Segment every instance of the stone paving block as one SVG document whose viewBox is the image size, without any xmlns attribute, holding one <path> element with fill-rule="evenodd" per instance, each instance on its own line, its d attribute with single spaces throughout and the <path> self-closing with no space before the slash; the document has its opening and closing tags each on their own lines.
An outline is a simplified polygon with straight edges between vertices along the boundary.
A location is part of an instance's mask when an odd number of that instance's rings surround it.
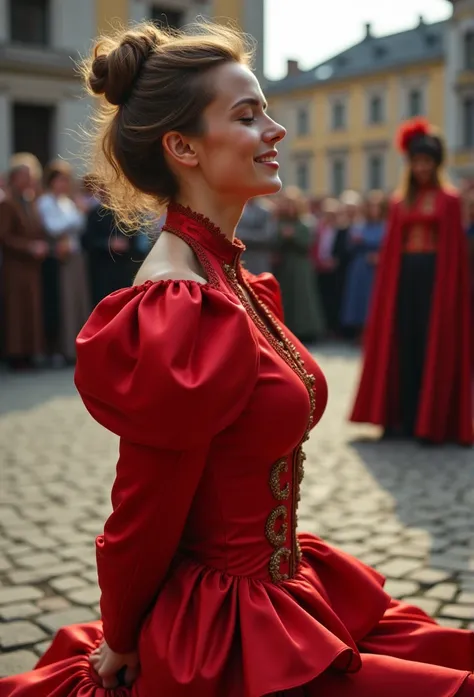
<svg viewBox="0 0 474 697">
<path fill-rule="evenodd" d="M 51 646 L 52 640 L 48 640 L 46 641 L 40 642 L 34 645 L 33 648 L 34 652 L 36 653 L 37 657 L 42 657 L 44 654 L 49 648 Z"/>
<path fill-rule="evenodd" d="M 40 611 L 38 607 L 31 603 L 21 603 L 17 604 L 9 604 L 0 606 L 0 619 L 7 621 L 28 618 L 37 615 Z"/>
<path fill-rule="evenodd" d="M 387 552 L 369 552 L 359 555 L 359 559 L 364 563 L 369 566 L 376 568 L 387 560 Z"/>
<path fill-rule="evenodd" d="M 57 630 L 66 625 L 92 621 L 96 619 L 95 615 L 89 608 L 83 607 L 70 607 L 72 608 L 62 611 L 49 613 L 39 616 L 36 620 L 44 629 L 52 633 L 56 632 Z"/>
<path fill-rule="evenodd" d="M 60 593 L 81 588 L 87 585 L 87 582 L 82 578 L 78 576 L 65 576 L 53 579 L 49 581 L 49 586 L 56 591 L 60 592 Z"/>
<path fill-rule="evenodd" d="M 472 621 L 474 618 L 474 611 L 472 607 L 467 605 L 462 605 L 450 604 L 448 605 L 444 605 L 442 609 L 440 614 L 444 617 L 448 617 L 468 621 Z"/>
<path fill-rule="evenodd" d="M 431 617 L 435 617 L 438 613 L 441 606 L 441 601 L 437 600 L 433 598 L 429 598 L 425 596 L 414 596 L 410 597 L 405 597 L 404 602 L 417 607 L 422 610 Z"/>
<path fill-rule="evenodd" d="M 74 561 L 72 562 L 64 562 L 56 566 L 20 571 L 10 572 L 8 575 L 9 580 L 14 584 L 31 583 L 40 583 L 48 580 L 52 578 L 64 575 L 69 575 L 77 573 L 83 570 L 86 565 L 83 563 Z"/>
<path fill-rule="evenodd" d="M 45 567 L 49 565 L 53 566 L 57 565 L 59 561 L 57 556 L 50 553 L 40 553 L 29 556 L 30 555 L 23 556 L 17 560 L 18 566 L 25 567 L 31 569 L 35 569 Z"/>
<path fill-rule="evenodd" d="M 87 606 L 91 606 L 97 603 L 100 599 L 100 589 L 96 586 L 89 586 L 88 588 L 67 592 L 67 597 L 73 602 L 78 604 Z"/>
<path fill-rule="evenodd" d="M 396 556 L 396 554 L 392 548 L 399 543 L 399 535 L 380 534 L 382 535 L 377 534 L 370 536 L 367 540 L 367 545 L 371 550 L 378 551 L 389 551 L 392 556 Z"/>
<path fill-rule="evenodd" d="M 45 632 L 33 623 L 25 620 L 21 620 L 0 624 L 0 646 L 4 649 L 9 649 L 35 643 L 46 638 Z"/>
<path fill-rule="evenodd" d="M 33 548 L 28 545 L 24 544 L 16 543 L 10 543 L 11 547 L 8 551 L 9 556 L 14 558 L 19 557 L 26 554 L 33 554 Z"/>
<path fill-rule="evenodd" d="M 447 571 L 442 571 L 438 569 L 424 568 L 425 569 L 420 569 L 410 573 L 409 578 L 418 582 L 424 585 L 432 585 L 446 581 L 450 579 L 453 574 Z"/>
<path fill-rule="evenodd" d="M 436 585 L 429 589 L 426 593 L 426 597 L 436 599 L 445 602 L 449 603 L 454 599 L 458 592 L 458 586 L 453 583 L 441 583 Z"/>
<path fill-rule="evenodd" d="M 10 604 L 25 601 L 36 600 L 42 597 L 45 594 L 40 590 L 32 586 L 14 586 L 8 587 L 0 588 L 0 605 Z"/>
<path fill-rule="evenodd" d="M 11 562 L 2 554 L 0 554 L 0 572 L 4 571 L 10 568 L 11 568 Z"/>
<path fill-rule="evenodd" d="M 469 605 L 473 607 L 473 620 L 474 618 L 474 593 L 462 592 L 457 599 L 457 603 Z"/>
<path fill-rule="evenodd" d="M 439 625 L 451 628 L 459 629 L 464 627 L 464 623 L 460 620 L 450 619 L 452 618 L 441 617 L 437 616 L 436 621 Z"/>
<path fill-rule="evenodd" d="M 378 566 L 378 570 L 384 575 L 390 578 L 401 579 L 407 576 L 416 570 L 419 570 L 422 565 L 422 561 L 420 560 L 409 559 L 401 557 L 390 559 L 390 560 L 382 565 Z M 412 575 L 411 578 L 415 578 Z"/>
<path fill-rule="evenodd" d="M 37 601 L 37 605 L 42 611 L 47 612 L 54 612 L 62 610 L 69 608 L 71 604 L 67 600 L 61 596 L 50 596 Z"/>
<path fill-rule="evenodd" d="M 423 560 L 427 559 L 429 553 L 429 549 L 424 549 L 420 547 L 409 546 L 408 544 L 396 544 L 388 547 L 390 554 L 394 556 L 399 556 L 416 559 Z"/>
<path fill-rule="evenodd" d="M 388 579 L 385 584 L 384 588 L 388 594 L 397 599 L 404 598 L 408 596 L 414 596 L 418 592 L 420 587 L 419 584 L 413 581 Z"/>
<path fill-rule="evenodd" d="M 96 584 L 98 583 L 98 579 L 97 570 L 92 570 L 82 573 L 81 576 L 82 578 L 91 583 Z"/>
<path fill-rule="evenodd" d="M 37 661 L 37 657 L 31 650 L 19 650 L 6 653 L 0 656 L 0 678 L 27 672 L 33 668 Z"/>
</svg>

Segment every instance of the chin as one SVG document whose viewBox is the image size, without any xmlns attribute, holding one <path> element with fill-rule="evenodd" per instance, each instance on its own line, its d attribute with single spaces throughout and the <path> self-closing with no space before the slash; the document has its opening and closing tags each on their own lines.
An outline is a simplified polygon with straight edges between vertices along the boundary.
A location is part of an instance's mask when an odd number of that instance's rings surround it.
<svg viewBox="0 0 474 697">
<path fill-rule="evenodd" d="M 282 183 L 278 175 L 271 179 L 267 180 L 269 181 L 257 182 L 255 183 L 255 187 L 249 188 L 249 197 L 265 196 L 278 193 L 282 187 Z"/>
</svg>

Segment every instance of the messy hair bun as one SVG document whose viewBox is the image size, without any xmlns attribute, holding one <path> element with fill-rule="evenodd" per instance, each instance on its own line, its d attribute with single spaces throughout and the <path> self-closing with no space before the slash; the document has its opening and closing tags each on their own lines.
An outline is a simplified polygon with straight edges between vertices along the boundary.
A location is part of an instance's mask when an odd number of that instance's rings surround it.
<svg viewBox="0 0 474 697">
<path fill-rule="evenodd" d="M 90 59 L 82 65 L 83 78 L 90 94 L 102 97 L 100 106 L 94 118 L 92 164 L 92 171 L 107 193 L 107 203 L 115 212 L 118 219 L 130 227 L 138 226 L 149 212 L 155 217 L 178 192 L 178 183 L 166 163 L 161 139 L 167 131 L 176 130 L 186 135 L 198 135 L 202 130 L 202 114 L 214 97 L 211 81 L 207 79 L 210 70 L 225 63 L 234 62 L 249 64 L 250 51 L 241 34 L 231 27 L 202 22 L 192 26 L 185 32 L 158 28 L 152 24 L 146 23 L 99 40 Z"/>
<path fill-rule="evenodd" d="M 107 101 L 113 105 L 123 105 L 130 95 L 142 68 L 146 61 L 155 49 L 162 44 L 163 36 L 161 32 L 150 24 L 142 32 L 134 31 L 125 33 L 118 45 L 111 45 L 109 40 L 102 40 L 95 49 L 95 57 L 92 63 L 88 80 L 88 84 L 92 92 L 97 95 L 104 95 Z"/>
</svg>

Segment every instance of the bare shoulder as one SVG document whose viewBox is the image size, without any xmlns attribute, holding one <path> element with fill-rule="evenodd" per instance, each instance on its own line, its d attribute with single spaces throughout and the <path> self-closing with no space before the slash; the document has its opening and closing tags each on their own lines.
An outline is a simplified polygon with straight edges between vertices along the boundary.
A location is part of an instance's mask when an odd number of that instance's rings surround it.
<svg viewBox="0 0 474 697">
<path fill-rule="evenodd" d="M 134 281 L 134 285 L 140 285 L 147 281 L 175 280 L 192 281 L 202 284 L 206 284 L 208 280 L 192 249 L 182 240 L 173 234 L 163 231 L 153 248 L 143 263 Z"/>
</svg>

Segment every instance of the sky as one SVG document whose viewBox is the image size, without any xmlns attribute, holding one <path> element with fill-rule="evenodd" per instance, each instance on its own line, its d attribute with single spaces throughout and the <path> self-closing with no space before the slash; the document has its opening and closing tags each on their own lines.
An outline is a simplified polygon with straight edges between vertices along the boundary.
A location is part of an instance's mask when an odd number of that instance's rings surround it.
<svg viewBox="0 0 474 697">
<path fill-rule="evenodd" d="M 363 39 L 365 32 L 365 24 L 371 22 L 374 36 L 389 34 L 413 27 L 418 24 L 420 15 L 429 23 L 449 18 L 452 12 L 452 4 L 447 0 L 265 0 L 266 43 L 265 50 L 265 74 L 271 79 L 277 79 L 285 76 L 287 59 L 297 59 L 303 69 L 309 69 Z"/>
</svg>

